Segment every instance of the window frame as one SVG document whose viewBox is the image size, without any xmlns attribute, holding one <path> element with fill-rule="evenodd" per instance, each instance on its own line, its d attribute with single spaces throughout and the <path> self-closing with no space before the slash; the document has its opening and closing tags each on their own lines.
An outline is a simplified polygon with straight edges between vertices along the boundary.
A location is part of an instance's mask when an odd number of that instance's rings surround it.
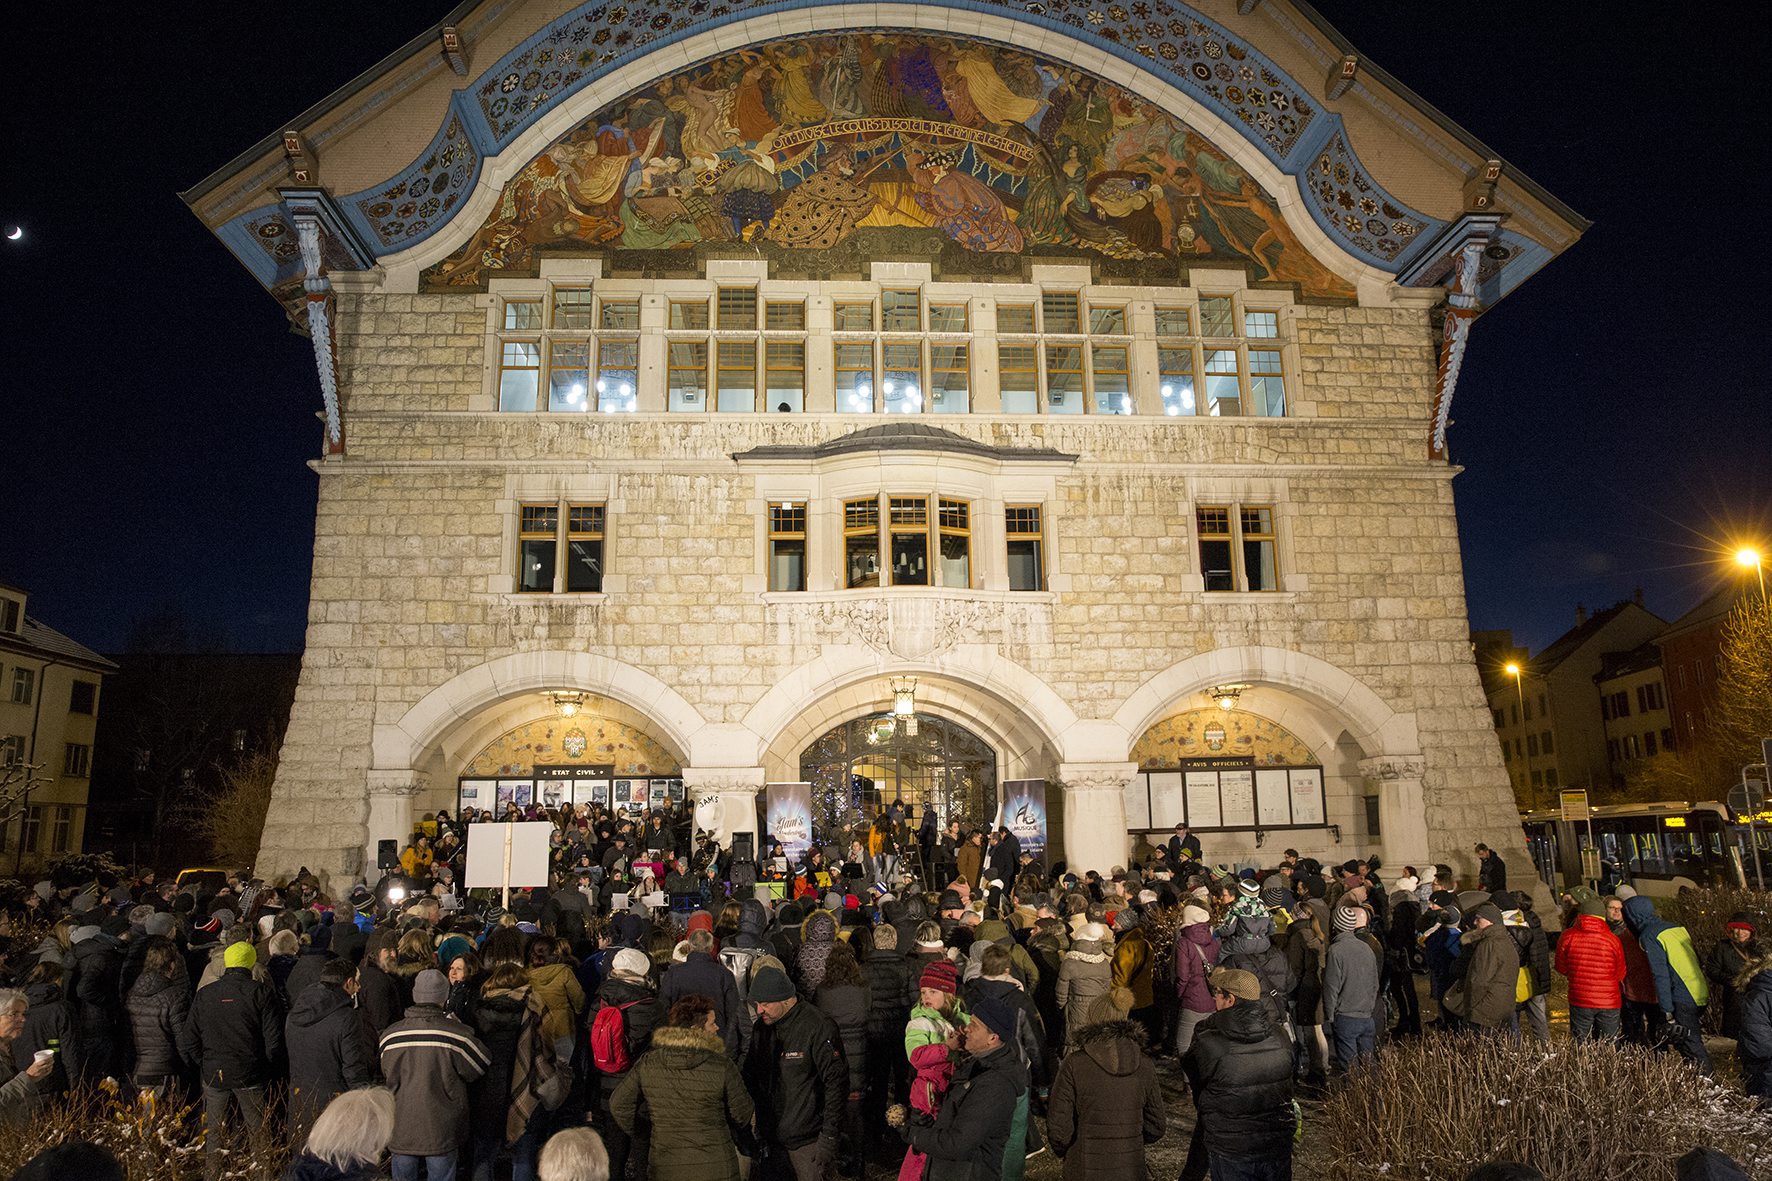
<svg viewBox="0 0 1772 1181">
<path fill-rule="evenodd" d="M 766 586 L 770 593 L 798 593 L 807 591 L 809 558 L 808 525 L 810 504 L 807 500 L 770 500 L 766 506 Z M 776 585 L 777 542 L 795 542 L 799 543 L 799 586 L 789 587 Z M 797 528 L 783 527 L 797 524 Z"/>
<path fill-rule="evenodd" d="M 564 498 L 555 500 L 520 500 L 517 506 L 515 555 L 517 567 L 513 580 L 512 593 L 526 596 L 603 594 L 608 574 L 608 510 L 606 501 Z M 523 584 L 524 542 L 544 542 L 551 546 L 553 563 L 548 586 L 527 588 Z M 573 565 L 570 547 L 575 543 L 596 543 L 596 588 L 570 588 L 569 570 Z M 552 529 L 525 528 L 531 514 L 551 513 Z"/>
<path fill-rule="evenodd" d="M 29 706 L 35 702 L 37 689 L 37 670 L 22 666 L 15 666 L 10 691 L 10 700 L 12 704 Z"/>
<path fill-rule="evenodd" d="M 1271 500 L 1246 502 L 1227 500 L 1201 500 L 1194 505 L 1194 553 L 1203 594 L 1276 594 L 1284 591 L 1284 571 L 1280 541 L 1280 516 L 1277 503 Z M 1248 542 L 1264 543 L 1272 546 L 1273 586 L 1253 590 L 1248 579 L 1246 546 Z M 1210 586 L 1204 547 L 1207 541 L 1228 544 L 1231 586 Z M 1266 511 L 1271 531 L 1267 533 L 1246 532 L 1244 514 L 1259 511 Z M 1207 531 L 1206 513 L 1224 513 L 1224 526 L 1222 530 Z"/>
<path fill-rule="evenodd" d="M 843 551 L 843 580 L 845 589 L 878 588 L 883 585 L 882 542 L 883 514 L 881 510 L 881 495 L 877 494 L 863 498 L 846 498 L 842 501 Z M 871 541 L 874 562 L 872 571 L 857 581 L 851 561 L 855 543 L 864 539 Z M 870 577 L 874 580 L 870 583 L 866 579 Z"/>
<path fill-rule="evenodd" d="M 972 503 L 966 499 L 936 494 L 936 510 L 932 521 L 933 537 L 932 575 L 938 571 L 942 574 L 938 584 L 932 578 L 932 584 L 951 589 L 973 589 L 976 579 L 976 569 L 973 559 Z M 962 538 L 965 550 L 966 578 L 963 585 L 950 584 L 946 578 L 946 558 L 943 546 L 946 538 Z"/>
<path fill-rule="evenodd" d="M 1044 506 L 1037 503 L 1006 503 L 1004 509 L 1005 547 L 1008 588 L 1013 593 L 1043 592 L 1047 589 L 1048 577 L 1044 531 L 1045 517 Z M 1026 544 L 1032 542 L 1035 567 L 1035 585 L 1031 587 L 1016 587 L 1013 583 L 1014 565 L 1008 561 L 1010 547 L 1018 543 Z M 1015 513 L 1031 513 L 1035 528 L 1032 532 L 1012 527 L 1018 523 L 1024 524 L 1029 520 L 1026 516 L 1016 519 Z"/>
<path fill-rule="evenodd" d="M 64 754 L 62 776 L 66 778 L 79 779 L 90 779 L 91 773 L 92 745 L 88 743 L 64 742 Z"/>
</svg>

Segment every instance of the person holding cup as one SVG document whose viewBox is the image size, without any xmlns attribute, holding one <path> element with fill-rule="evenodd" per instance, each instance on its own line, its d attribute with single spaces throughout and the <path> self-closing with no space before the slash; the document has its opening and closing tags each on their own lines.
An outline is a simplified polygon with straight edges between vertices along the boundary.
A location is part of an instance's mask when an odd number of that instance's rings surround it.
<svg viewBox="0 0 1772 1181">
<path fill-rule="evenodd" d="M 0 1124 L 10 1125 L 21 1124 L 29 1118 L 37 1093 L 37 1083 L 53 1072 L 55 1050 L 38 1050 L 23 1070 L 15 1060 L 14 1045 L 24 1029 L 28 1003 L 24 992 L 16 989 L 0 989 Z"/>
</svg>

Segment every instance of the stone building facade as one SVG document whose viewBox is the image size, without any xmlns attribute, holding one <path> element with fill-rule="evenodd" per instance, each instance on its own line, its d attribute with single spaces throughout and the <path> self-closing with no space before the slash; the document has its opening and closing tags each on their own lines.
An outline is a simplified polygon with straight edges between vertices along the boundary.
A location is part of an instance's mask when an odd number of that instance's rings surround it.
<svg viewBox="0 0 1772 1181">
<path fill-rule="evenodd" d="M 704 825 L 755 834 L 763 785 L 801 780 L 821 741 L 861 720 L 891 736 L 894 682 L 914 677 L 914 716 L 953 724 L 989 749 L 996 765 L 962 791 L 906 761 L 875 787 L 987 820 L 1008 780 L 1046 780 L 1054 843 L 1079 868 L 1120 864 L 1141 830 L 1168 830 L 1185 798 L 1212 861 L 1285 845 L 1329 861 L 1380 851 L 1392 862 L 1468 861 L 1472 842 L 1521 848 L 1513 800 L 1470 649 L 1444 425 L 1473 316 L 1576 239 L 1585 224 L 1387 76 L 1362 65 L 1313 13 L 1284 4 L 1149 7 L 1151 45 L 1117 5 L 1104 18 L 985 5 L 750 5 L 708 13 L 488 3 L 185 196 L 313 335 L 326 413 L 307 651 L 259 862 L 269 875 L 306 865 L 338 881 L 373 870 L 373 843 L 458 800 L 458 782 L 493 751 L 532 750 L 561 693 L 682 780 Z M 1317 807 L 1236 794 L 1243 769 L 1296 769 L 1294 792 L 1320 780 Z M 1197 761 L 1135 762 L 1142 739 L 1162 725 L 1199 745 Z M 1146 773 L 1228 766 L 1211 799 Z M 1231 725 L 1178 727 L 1173 719 L 1218 702 Z"/>
</svg>

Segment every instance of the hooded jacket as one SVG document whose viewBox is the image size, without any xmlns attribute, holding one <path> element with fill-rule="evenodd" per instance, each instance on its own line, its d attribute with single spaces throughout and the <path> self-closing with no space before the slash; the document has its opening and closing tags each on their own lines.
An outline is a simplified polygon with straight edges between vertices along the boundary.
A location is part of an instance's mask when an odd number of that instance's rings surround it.
<svg viewBox="0 0 1772 1181">
<path fill-rule="evenodd" d="M 586 997 L 569 963 L 556 963 L 528 969 L 529 984 L 546 1012 L 542 1030 L 543 1035 L 551 1041 L 573 1035 L 586 1004 Z"/>
<path fill-rule="evenodd" d="M 1112 1021 L 1080 1027 L 1072 1037 L 1073 1048 L 1060 1066 L 1049 1095 L 1047 1137 L 1055 1154 L 1063 1159 L 1065 1181 L 1145 1181 L 1149 1177 L 1144 1146 L 1161 1138 L 1166 1126 L 1165 1107 L 1153 1060 L 1142 1052 L 1143 1028 L 1131 1021 Z"/>
<path fill-rule="evenodd" d="M 1294 1133 L 1292 1048 L 1260 1003 L 1240 1001 L 1201 1023 L 1182 1064 L 1194 1096 L 1207 1152 L 1232 1159 L 1268 1159 L 1289 1157 Z M 1370 959 L 1370 953 L 1356 941 L 1355 949 Z"/>
<path fill-rule="evenodd" d="M 1456 987 L 1448 996 L 1448 1003 L 1455 1013 L 1484 1028 L 1494 1029 L 1507 1026 L 1513 1017 L 1520 960 L 1518 950 L 1507 929 L 1500 923 L 1467 931 L 1461 936 L 1461 953 L 1467 962 L 1461 999 L 1455 1004 L 1451 999 L 1459 994 Z"/>
<path fill-rule="evenodd" d="M 1750 961 L 1736 980 L 1736 987 L 1741 999 L 1737 1046 L 1742 1068 L 1744 1089 L 1747 1094 L 1763 1100 L 1772 1100 L 1772 954 Z"/>
<path fill-rule="evenodd" d="M 1621 986 L 1626 974 L 1624 950 L 1601 916 L 1582 914 L 1559 937 L 1555 958 L 1555 970 L 1567 979 L 1569 1003 L 1574 1008 L 1613 1010 L 1621 1008 Z"/>
<path fill-rule="evenodd" d="M 1014 1046 L 1004 1045 L 989 1054 L 967 1058 L 956 1071 L 935 1121 L 907 1123 L 902 1132 L 910 1145 L 927 1156 L 925 1181 L 997 1181 L 1002 1175 L 1006 1149 L 1018 1106 L 1030 1083 Z"/>
<path fill-rule="evenodd" d="M 1151 968 L 1150 946 L 1141 927 L 1135 926 L 1119 935 L 1114 951 L 1112 981 L 1114 986 L 1127 988 L 1134 996 L 1134 1009 L 1146 1009 L 1154 1003 L 1153 980 Z"/>
<path fill-rule="evenodd" d="M 48 1078 L 33 1083 L 39 1094 L 44 1096 L 57 1095 L 67 1091 L 70 1084 L 64 1057 L 73 1036 L 68 1009 L 63 1000 L 60 985 L 52 981 L 40 981 L 25 988 L 28 1008 L 23 1032 L 13 1040 L 10 1048 L 15 1068 L 21 1071 L 28 1068 L 36 1052 L 54 1046 L 63 1050 L 55 1057 L 55 1066 Z"/>
<path fill-rule="evenodd" d="M 1212 1013 L 1216 1007 L 1207 985 L 1207 975 L 1221 958 L 1221 943 L 1207 923 L 1200 922 L 1181 927 L 1175 942 L 1173 972 L 1180 1007 L 1193 1013 Z"/>
<path fill-rule="evenodd" d="M 133 1077 L 140 1079 L 159 1079 L 180 1074 L 184 1065 L 178 1050 L 179 1038 L 188 1019 L 191 998 L 188 983 L 181 968 L 176 980 L 158 972 L 139 974 L 125 1002 L 134 1049 Z"/>
<path fill-rule="evenodd" d="M 631 1135 L 638 1131 L 641 1106 L 650 1112 L 652 1128 L 651 1166 L 655 1175 L 688 1181 L 739 1181 L 738 1163 L 729 1128 L 748 1125 L 756 1108 L 720 1036 L 701 1029 L 665 1027 L 653 1032 L 651 1049 L 641 1057 L 611 1097 L 610 1109 L 613 1120 Z"/>
<path fill-rule="evenodd" d="M 613 973 L 600 985 L 591 1015 L 610 1005 L 626 1006 L 623 1012 L 624 1040 L 629 1063 L 635 1063 L 649 1047 L 655 1030 L 664 1023 L 665 1012 L 654 993 L 646 984 Z M 612 1092 L 630 1070 L 615 1075 L 598 1071 L 604 1093 Z"/>
<path fill-rule="evenodd" d="M 1058 975 L 1056 1000 L 1063 1010 L 1067 1028 L 1081 1028 L 1086 1022 L 1087 1011 L 1093 1001 L 1112 987 L 1113 963 L 1111 944 L 1104 945 L 1104 940 L 1075 938 L 1062 959 Z"/>
<path fill-rule="evenodd" d="M 308 1127 L 332 1098 L 346 1090 L 370 1084 L 372 1074 L 370 1053 L 350 997 L 341 987 L 317 982 L 297 993 L 284 1028 L 290 1075 L 292 1120 L 299 1110 L 304 1117 L 300 1126 Z"/>
<path fill-rule="evenodd" d="M 1639 895 L 1623 902 L 1625 921 L 1637 938 L 1653 974 L 1658 1002 L 1664 1013 L 1672 1015 L 1678 1002 L 1701 1007 L 1708 1002 L 1709 988 L 1687 929 L 1658 918 L 1650 898 Z"/>
<path fill-rule="evenodd" d="M 819 909 L 812 912 L 800 925 L 801 942 L 794 959 L 796 983 L 803 995 L 814 995 L 823 980 L 826 962 L 837 938 L 838 924 L 836 916 L 829 910 Z"/>
</svg>

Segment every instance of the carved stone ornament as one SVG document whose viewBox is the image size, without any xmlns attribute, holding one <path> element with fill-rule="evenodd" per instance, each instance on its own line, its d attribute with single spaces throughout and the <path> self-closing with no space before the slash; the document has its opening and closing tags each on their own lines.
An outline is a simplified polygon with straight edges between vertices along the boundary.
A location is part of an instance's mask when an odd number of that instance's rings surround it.
<svg viewBox="0 0 1772 1181">
<path fill-rule="evenodd" d="M 787 628 L 795 642 L 831 643 L 858 642 L 902 660 L 925 661 L 963 644 L 992 643 L 1013 650 L 1050 641 L 1051 609 L 1049 604 L 916 596 L 871 598 L 849 598 L 776 605 L 772 608 L 776 621 Z"/>
<path fill-rule="evenodd" d="M 422 773 L 410 771 L 370 771 L 368 777 L 368 791 L 373 796 L 393 798 L 411 798 L 428 787 L 428 777 Z"/>
<path fill-rule="evenodd" d="M 685 768 L 683 772 L 685 790 L 698 806 L 705 800 L 714 799 L 725 793 L 749 792 L 754 793 L 762 789 L 762 773 L 760 768 L 746 768 L 701 770 Z"/>
<path fill-rule="evenodd" d="M 1389 755 L 1370 758 L 1360 761 L 1359 768 L 1363 778 L 1378 782 L 1398 780 L 1420 780 L 1425 773 L 1425 759 L 1420 755 Z"/>
<path fill-rule="evenodd" d="M 1074 773 L 1063 778 L 1063 786 L 1066 791 L 1082 793 L 1097 792 L 1121 794 L 1134 777 L 1129 773 L 1105 770 Z"/>
</svg>

